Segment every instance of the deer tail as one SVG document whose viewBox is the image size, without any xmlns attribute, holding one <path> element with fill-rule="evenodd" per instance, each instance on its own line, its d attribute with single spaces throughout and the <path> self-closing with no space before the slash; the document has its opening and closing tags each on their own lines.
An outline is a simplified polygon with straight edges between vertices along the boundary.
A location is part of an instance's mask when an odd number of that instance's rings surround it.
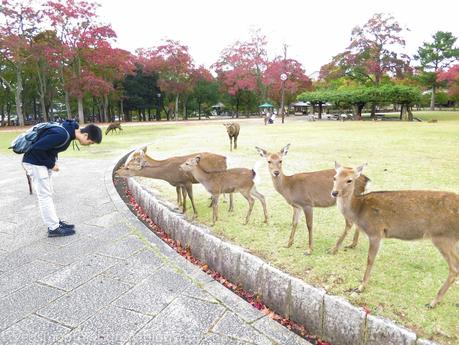
<svg viewBox="0 0 459 345">
<path fill-rule="evenodd" d="M 260 180 L 261 182 L 260 174 L 258 173 L 259 169 L 263 162 L 261 160 L 257 160 L 254 165 L 253 169 L 252 170 L 252 179 L 253 179 L 255 184 L 259 184 Z"/>
</svg>

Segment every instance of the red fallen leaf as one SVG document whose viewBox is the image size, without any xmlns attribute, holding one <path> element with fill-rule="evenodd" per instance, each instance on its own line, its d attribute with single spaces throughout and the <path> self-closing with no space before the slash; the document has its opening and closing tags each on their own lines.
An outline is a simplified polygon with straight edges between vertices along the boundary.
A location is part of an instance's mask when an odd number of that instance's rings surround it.
<svg viewBox="0 0 459 345">
<path fill-rule="evenodd" d="M 371 314 L 371 311 L 368 307 L 364 306 L 362 307 L 366 315 Z"/>
</svg>

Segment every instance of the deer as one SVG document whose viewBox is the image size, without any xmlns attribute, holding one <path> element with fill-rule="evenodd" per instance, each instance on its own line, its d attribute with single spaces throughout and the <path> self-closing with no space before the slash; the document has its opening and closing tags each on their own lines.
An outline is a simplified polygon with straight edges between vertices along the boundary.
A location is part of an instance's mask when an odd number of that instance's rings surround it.
<svg viewBox="0 0 459 345">
<path fill-rule="evenodd" d="M 116 130 L 122 131 L 121 124 L 119 123 L 110 123 L 106 130 L 105 136 L 106 135 L 112 131 L 116 133 Z"/>
<path fill-rule="evenodd" d="M 230 141 L 230 151 L 232 151 L 233 147 L 233 137 L 234 139 L 234 149 L 237 149 L 237 139 L 240 131 L 240 127 L 239 123 L 233 122 L 228 122 L 230 123 L 225 123 L 223 124 L 226 128 Z"/>
<path fill-rule="evenodd" d="M 204 187 L 212 196 L 212 206 L 213 210 L 212 217 L 213 226 L 218 219 L 218 206 L 219 196 L 224 193 L 240 192 L 249 203 L 249 208 L 245 220 L 244 225 L 248 224 L 254 204 L 254 198 L 257 198 L 262 204 L 264 215 L 264 223 L 268 223 L 268 215 L 266 206 L 265 197 L 261 193 L 256 190 L 254 180 L 256 173 L 253 169 L 239 168 L 235 168 L 222 171 L 210 172 L 205 170 L 203 163 L 203 158 L 201 154 L 187 160 L 180 166 L 183 171 L 191 173 L 195 179 L 201 183 Z"/>
<path fill-rule="evenodd" d="M 313 208 L 316 207 L 324 208 L 334 206 L 337 200 L 330 195 L 333 186 L 332 179 L 335 174 L 334 169 L 330 169 L 310 172 L 297 173 L 289 176 L 284 175 L 282 168 L 283 158 L 287 155 L 290 145 L 289 143 L 277 153 L 271 153 L 259 147 L 255 147 L 261 157 L 265 158 L 268 164 L 268 168 L 275 190 L 284 197 L 288 204 L 292 206 L 293 210 L 293 215 L 291 232 L 286 247 L 291 247 L 294 242 L 295 235 L 302 210 L 305 216 L 308 232 L 308 247 L 304 254 L 308 255 L 312 254 L 313 248 Z M 336 254 L 347 234 L 354 224 L 345 219 L 345 229 L 333 248 L 329 250 L 332 254 Z M 356 189 L 356 193 L 363 193 L 369 180 L 366 176 L 362 175 L 359 179 Z M 359 232 L 356 228 L 352 243 L 345 248 L 353 248 L 358 244 Z"/>
<path fill-rule="evenodd" d="M 396 238 L 402 240 L 413 240 L 429 238 L 447 262 L 449 269 L 448 277 L 433 300 L 425 306 L 433 309 L 442 299 L 459 274 L 459 195 L 451 192 L 415 190 L 387 191 L 379 191 L 359 195 L 355 195 L 356 182 L 360 177 L 366 164 L 354 168 L 344 167 L 335 162 L 335 172 L 332 195 L 337 201 L 337 206 L 346 219 L 355 223 L 368 236 L 369 242 L 367 265 L 362 282 L 354 291 L 363 292 L 368 282 L 374 262 L 383 238 Z"/>
<path fill-rule="evenodd" d="M 188 194 L 193 210 L 194 216 L 197 216 L 196 208 L 194 203 L 192 185 L 199 182 L 189 173 L 187 173 L 180 169 L 180 165 L 190 158 L 199 155 L 202 157 L 202 166 L 209 171 L 217 171 L 226 170 L 227 166 L 226 161 L 226 157 L 216 154 L 206 152 L 198 153 L 194 153 L 189 155 L 172 157 L 162 160 L 156 160 L 146 155 L 147 147 L 145 146 L 135 150 L 127 157 L 125 164 L 114 173 L 118 176 L 122 177 L 139 176 L 164 180 L 176 188 L 177 196 L 177 204 L 182 207 L 182 212 L 186 213 L 186 197 Z M 230 212 L 233 208 L 232 195 L 230 195 Z"/>
</svg>

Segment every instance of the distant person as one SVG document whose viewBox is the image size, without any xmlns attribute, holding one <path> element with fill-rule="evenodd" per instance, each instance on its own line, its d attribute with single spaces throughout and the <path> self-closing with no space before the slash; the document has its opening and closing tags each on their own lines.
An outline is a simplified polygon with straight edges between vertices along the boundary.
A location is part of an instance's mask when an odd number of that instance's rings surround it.
<svg viewBox="0 0 459 345">
<path fill-rule="evenodd" d="M 271 116 L 272 116 L 269 110 L 267 110 L 265 114 L 264 123 L 266 126 L 268 123 L 272 123 Z"/>
<path fill-rule="evenodd" d="M 102 138 L 102 132 L 100 128 L 94 124 L 90 124 L 83 128 L 79 129 L 79 125 L 74 120 L 65 120 L 62 125 L 47 129 L 32 146 L 31 150 L 24 154 L 22 162 L 27 173 L 32 179 L 37 196 L 42 219 L 48 230 L 48 237 L 53 237 L 73 235 L 75 232 L 75 226 L 60 220 L 57 215 L 52 197 L 53 191 L 51 177 L 54 172 L 59 172 L 59 167 L 56 163 L 58 157 L 58 153 L 67 150 L 72 140 L 78 140 L 81 145 L 85 146 L 101 142 Z"/>
</svg>

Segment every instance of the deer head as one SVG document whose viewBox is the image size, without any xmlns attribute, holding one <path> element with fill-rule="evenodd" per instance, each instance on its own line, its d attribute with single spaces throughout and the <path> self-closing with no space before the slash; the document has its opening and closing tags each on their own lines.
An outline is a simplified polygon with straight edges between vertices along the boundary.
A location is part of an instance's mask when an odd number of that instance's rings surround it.
<svg viewBox="0 0 459 345">
<path fill-rule="evenodd" d="M 195 166 L 200 162 L 201 158 L 199 155 L 198 156 L 191 158 L 186 161 L 182 164 L 181 163 L 180 168 L 186 172 L 190 172 L 193 168 Z"/>
<path fill-rule="evenodd" d="M 343 167 L 339 163 L 335 162 L 335 168 L 336 174 L 334 178 L 333 188 L 331 194 L 333 198 L 342 197 L 346 197 L 354 194 L 355 181 L 362 173 L 363 170 L 366 165 L 366 163 L 356 168 Z"/>
<path fill-rule="evenodd" d="M 146 163 L 145 156 L 147 148 L 146 146 L 135 150 L 129 155 L 124 164 L 124 165 L 119 168 L 116 172 L 117 175 L 126 177 L 130 176 L 134 176 L 136 172 L 144 168 Z"/>
<path fill-rule="evenodd" d="M 255 147 L 260 155 L 262 157 L 266 158 L 268 164 L 268 168 L 271 175 L 271 176 L 275 178 L 279 176 L 282 172 L 282 161 L 283 157 L 287 155 L 290 144 L 287 144 L 286 146 L 281 149 L 278 153 L 270 153 L 267 151 L 261 148 L 257 147 Z"/>
</svg>

